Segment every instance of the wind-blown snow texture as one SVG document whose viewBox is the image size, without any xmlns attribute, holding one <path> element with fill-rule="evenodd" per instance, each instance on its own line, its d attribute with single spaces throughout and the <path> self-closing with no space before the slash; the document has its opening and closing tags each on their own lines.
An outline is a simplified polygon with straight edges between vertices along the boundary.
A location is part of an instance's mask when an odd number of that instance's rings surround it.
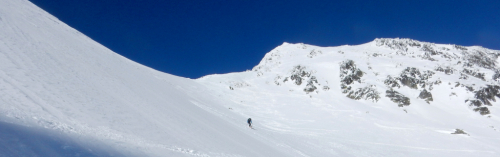
<svg viewBox="0 0 500 157">
<path fill-rule="evenodd" d="M 0 113 L 5 121 L 19 125 L 43 127 L 72 137 L 92 139 L 105 144 L 125 155 L 134 156 L 368 156 L 500 156 L 499 103 L 495 101 L 500 95 L 499 51 L 491 50 L 476 46 L 470 47 L 429 43 L 406 39 L 380 39 L 358 46 L 320 47 L 310 45 L 285 43 L 267 54 L 258 66 L 249 71 L 219 75 L 210 75 L 194 80 L 166 74 L 133 62 L 113 52 L 68 26 L 26 0 L 0 0 Z M 250 116 L 253 120 L 255 130 L 248 128 L 245 121 Z M 12 155 L 23 150 L 10 150 L 2 155 Z"/>
</svg>

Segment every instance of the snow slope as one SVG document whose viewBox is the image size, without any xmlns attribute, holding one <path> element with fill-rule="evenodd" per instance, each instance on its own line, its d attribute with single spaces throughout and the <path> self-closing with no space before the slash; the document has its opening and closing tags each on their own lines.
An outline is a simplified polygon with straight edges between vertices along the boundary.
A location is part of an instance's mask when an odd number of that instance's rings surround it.
<svg viewBox="0 0 500 157">
<path fill-rule="evenodd" d="M 495 102 L 496 95 L 494 87 L 499 85 L 498 64 L 500 52 L 479 47 L 468 47 L 427 43 L 406 39 L 378 39 L 358 46 L 319 47 L 310 45 L 285 43 L 266 54 L 260 64 L 250 71 L 218 75 L 210 75 L 194 80 L 163 73 L 131 61 L 113 52 L 63 23 L 26 0 L 0 0 L 0 107 L 1 121 L 34 128 L 42 127 L 51 132 L 62 133 L 66 136 L 89 141 L 82 145 L 83 149 L 92 143 L 111 147 L 122 155 L 135 156 L 500 156 L 499 102 Z M 0 152 L 0 156 L 14 155 L 22 151 L 13 143 L 10 152 Z M 253 118 L 255 130 L 250 129 L 245 125 L 248 117 Z M 460 129 L 468 134 L 450 134 Z M 27 142 L 28 147 L 38 148 L 42 145 L 31 145 Z M 39 156 L 51 156 L 43 153 Z"/>
<path fill-rule="evenodd" d="M 118 55 L 68 26 L 26 0 L 0 0 L 0 113 L 16 120 L 19 124 L 40 126 L 68 133 L 72 136 L 86 136 L 107 142 L 131 153 L 144 153 L 153 156 L 288 156 L 288 153 L 277 148 L 264 138 L 255 137 L 254 132 L 244 125 L 246 118 L 222 109 L 219 104 L 225 102 L 205 95 L 208 89 L 192 80 L 163 73 L 138 64 Z"/>
<path fill-rule="evenodd" d="M 500 52 L 479 47 L 464 47 L 452 45 L 435 44 L 406 39 L 377 39 L 368 43 L 354 46 L 320 47 L 310 45 L 285 43 L 268 53 L 261 62 L 251 71 L 219 75 L 206 76 L 197 80 L 214 90 L 214 94 L 232 100 L 235 104 L 226 103 L 225 106 L 245 116 L 253 117 L 263 132 L 276 139 L 282 140 L 290 146 L 296 148 L 306 156 L 498 156 L 500 138 L 498 113 L 500 104 L 493 100 L 500 97 L 498 89 L 492 90 L 491 106 L 482 104 L 478 106 L 468 104 L 465 100 L 476 100 L 475 93 L 484 87 L 499 85 L 498 78 L 494 78 Z M 399 105 L 386 96 L 391 89 L 408 98 L 410 104 Z M 403 77 L 413 78 L 406 69 L 417 68 L 419 73 L 414 80 L 406 79 L 408 86 L 403 83 Z M 484 80 L 468 74 L 464 74 L 463 69 L 471 69 L 484 75 Z M 484 52 L 483 60 L 475 62 L 468 59 L 478 51 Z M 424 89 L 432 94 L 429 103 L 419 97 Z M 491 113 L 482 115 L 474 110 L 485 105 Z M 453 74 L 437 71 L 438 67 L 452 67 Z M 494 61 L 492 67 L 479 64 L 488 59 Z M 399 87 L 392 87 L 392 83 L 386 83 L 390 75 Z M 459 135 L 453 134 L 458 128 L 468 133 Z M 363 75 L 357 79 L 353 77 L 356 73 L 357 68 Z M 428 54 L 428 49 L 436 50 L 434 55 Z M 347 64 L 350 60 L 353 64 L 349 70 Z M 472 87 L 476 91 L 469 91 L 466 87 Z M 457 48 L 468 48 L 463 50 Z"/>
</svg>

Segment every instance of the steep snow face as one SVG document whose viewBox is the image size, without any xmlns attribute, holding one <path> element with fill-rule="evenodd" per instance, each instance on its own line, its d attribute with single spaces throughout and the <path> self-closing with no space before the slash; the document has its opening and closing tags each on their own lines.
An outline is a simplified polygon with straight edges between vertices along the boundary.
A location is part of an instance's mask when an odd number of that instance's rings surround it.
<svg viewBox="0 0 500 157">
<path fill-rule="evenodd" d="M 214 93 L 235 103 L 226 103 L 225 106 L 244 116 L 252 117 L 258 128 L 278 139 L 283 139 L 292 147 L 309 156 L 474 156 L 478 155 L 497 156 L 500 150 L 497 145 L 500 144 L 499 133 L 499 103 L 495 100 L 500 98 L 498 57 L 500 52 L 476 46 L 468 47 L 456 45 L 437 44 L 407 39 L 376 39 L 371 42 L 355 46 L 321 47 L 304 44 L 293 44 L 285 43 L 265 55 L 263 60 L 251 71 L 218 75 L 209 75 L 196 80 L 209 88 L 216 89 Z M 457 130 L 464 131 L 463 135 L 454 134 Z"/>
<path fill-rule="evenodd" d="M 280 149 L 271 142 L 254 134 L 245 124 L 246 118 L 231 112 L 218 105 L 224 102 L 208 95 L 210 90 L 192 80 L 159 72 L 131 61 L 113 52 L 68 26 L 26 0 L 0 0 L 0 115 L 7 117 L 1 120 L 23 125 L 39 126 L 67 134 L 72 137 L 98 140 L 123 151 L 125 155 L 140 156 L 144 153 L 150 156 L 290 156 L 286 149 Z M 0 152 L 0 156 L 14 156 L 24 150 Z M 36 149 L 43 149 L 36 145 L 27 145 Z M 39 154 L 39 156 L 53 156 L 49 154 Z"/>
</svg>

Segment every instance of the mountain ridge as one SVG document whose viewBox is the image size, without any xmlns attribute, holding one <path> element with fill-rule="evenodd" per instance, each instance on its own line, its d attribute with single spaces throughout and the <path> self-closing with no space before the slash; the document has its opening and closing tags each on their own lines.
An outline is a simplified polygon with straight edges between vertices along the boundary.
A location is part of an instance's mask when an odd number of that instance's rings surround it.
<svg viewBox="0 0 500 157">
<path fill-rule="evenodd" d="M 490 101 L 495 101 L 495 97 L 500 98 L 498 95 L 499 73 L 497 64 L 500 51 L 495 50 L 491 50 L 477 46 L 466 47 L 457 45 L 451 45 L 437 44 L 426 42 L 422 42 L 410 39 L 388 38 L 381 38 L 358 46 L 364 46 L 368 45 L 388 48 L 394 51 L 378 50 L 373 51 L 367 50 L 361 50 L 369 57 L 375 58 L 388 56 L 390 58 L 397 56 L 407 56 L 440 63 L 434 64 L 421 76 L 420 72 L 417 68 L 408 66 L 400 72 L 386 75 L 386 79 L 378 77 L 388 86 L 395 87 L 406 86 L 414 89 L 418 89 L 417 84 L 424 89 L 420 95 L 427 95 L 427 102 L 432 101 L 432 96 L 428 90 L 432 90 L 432 86 L 441 83 L 440 76 L 434 83 L 422 81 L 430 78 L 437 73 L 443 72 L 447 75 L 460 74 L 460 80 L 475 79 L 480 79 L 483 85 L 479 90 L 474 91 L 470 85 L 459 84 L 459 81 L 455 82 L 449 82 L 468 89 L 468 91 L 479 93 L 474 96 L 476 100 L 465 100 L 465 102 L 472 101 L 470 105 L 478 107 L 474 109 L 482 114 L 488 114 L 489 111 L 486 105 L 491 105 Z M 345 53 L 341 49 L 353 46 L 326 47 L 324 48 L 300 43 L 294 44 L 285 43 L 265 55 L 262 61 L 252 69 L 259 76 L 264 75 L 265 72 L 270 72 L 272 68 L 277 67 L 287 60 L 280 60 L 282 56 L 289 57 L 279 51 L 284 47 L 295 47 L 298 49 L 307 49 L 307 47 L 315 47 L 305 52 L 308 56 L 302 59 L 312 58 L 323 54 L 324 50 L 318 49 L 338 49 L 338 53 Z M 288 81 L 289 78 L 298 85 L 302 85 L 302 80 L 308 79 L 307 86 L 304 91 L 311 92 L 319 88 L 313 84 L 319 82 L 315 77 L 310 75 L 316 71 L 304 71 L 305 67 L 298 63 L 291 71 L 291 76 L 284 77 L 279 75 L 275 77 L 275 84 L 279 85 Z M 344 93 L 348 93 L 348 97 L 352 97 L 358 99 L 366 94 L 354 96 L 358 93 L 368 92 L 361 90 L 375 91 L 369 88 L 359 89 L 357 91 L 345 90 L 354 81 L 361 83 L 358 77 L 362 77 L 364 72 L 358 69 L 349 69 L 351 66 L 355 66 L 352 60 L 347 59 L 342 62 L 341 68 L 346 66 L 344 62 L 350 62 L 348 68 L 344 70 L 345 75 L 351 70 L 352 72 L 357 71 L 361 76 L 342 76 L 343 85 Z M 462 67 L 452 68 L 454 61 L 457 65 L 462 65 Z M 396 68 L 404 65 L 400 64 L 395 64 Z M 331 89 L 327 86 L 323 86 L 322 89 Z M 373 70 L 368 66 L 366 71 Z M 376 76 L 381 72 L 374 72 Z M 435 56 L 440 58 L 434 60 Z M 401 78 L 396 76 L 401 74 Z M 414 78 L 416 77 L 426 77 L 424 78 Z M 431 87 L 426 89 L 426 85 Z M 412 48 L 409 52 L 408 48 Z M 334 52 L 327 52 L 331 54 Z M 452 48 L 456 51 L 451 50 Z"/>
<path fill-rule="evenodd" d="M 466 47 L 455 45 L 436 44 L 408 39 L 399 39 L 377 39 L 371 42 L 354 46 L 321 47 L 299 43 L 295 44 L 286 43 L 270 51 L 252 71 L 207 76 L 196 80 L 218 91 L 213 95 L 223 95 L 237 104 L 224 106 L 244 115 L 265 120 L 262 125 L 271 130 L 301 134 L 297 129 L 310 129 L 306 134 L 322 134 L 321 138 L 329 137 L 333 139 L 315 143 L 319 145 L 331 145 L 333 141 L 343 141 L 346 135 L 350 139 L 373 139 L 379 143 L 393 148 L 384 147 L 383 150 L 406 151 L 397 149 L 399 146 L 412 145 L 422 142 L 418 149 L 433 150 L 429 146 L 436 141 L 445 142 L 440 146 L 447 147 L 454 145 L 435 133 L 455 134 L 456 129 L 464 130 L 471 136 L 492 136 L 491 131 L 498 123 L 498 103 L 495 99 L 500 98 L 493 87 L 498 86 L 496 70 L 499 51 L 486 49 L 479 47 Z M 371 155 L 352 153 L 353 156 L 441 156 L 444 154 L 428 152 L 421 154 L 413 154 L 381 153 L 375 150 L 365 151 L 356 149 L 357 152 L 366 152 Z M 390 136 L 377 133 L 378 128 L 390 132 Z M 475 105 L 467 102 L 489 102 L 491 105 Z M 477 58 L 478 54 L 489 54 L 483 58 Z M 372 149 L 375 145 L 357 147 Z M 301 144 L 295 144 L 300 148 L 308 147 Z M 472 134 L 466 130 L 475 130 Z M 460 156 L 469 156 L 462 154 L 454 154 Z M 442 127 L 452 127 L 447 130 Z M 396 141 L 405 138 L 409 140 Z M 306 142 L 313 139 L 307 138 Z M 315 150 L 321 152 L 326 150 Z M 311 156 L 322 156 L 318 154 Z"/>
</svg>

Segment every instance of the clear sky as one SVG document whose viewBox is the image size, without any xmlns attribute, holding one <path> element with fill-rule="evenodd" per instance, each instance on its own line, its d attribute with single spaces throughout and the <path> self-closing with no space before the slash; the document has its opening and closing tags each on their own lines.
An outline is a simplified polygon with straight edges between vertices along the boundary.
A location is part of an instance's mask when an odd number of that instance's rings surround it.
<svg viewBox="0 0 500 157">
<path fill-rule="evenodd" d="M 183 77 L 196 78 L 210 74 L 246 71 L 257 65 L 266 53 L 285 42 L 294 43 L 303 43 L 321 46 L 357 45 L 371 41 L 377 38 L 410 38 L 423 41 L 446 44 L 455 44 L 467 46 L 478 45 L 488 48 L 500 50 L 500 0 L 422 0 L 418 1 L 400 0 L 344 0 L 340 1 L 330 0 L 307 1 L 291 0 L 286 1 L 268 0 L 104 0 L 29 0 L 69 25 L 119 54 L 142 64 L 164 72 Z"/>
</svg>

